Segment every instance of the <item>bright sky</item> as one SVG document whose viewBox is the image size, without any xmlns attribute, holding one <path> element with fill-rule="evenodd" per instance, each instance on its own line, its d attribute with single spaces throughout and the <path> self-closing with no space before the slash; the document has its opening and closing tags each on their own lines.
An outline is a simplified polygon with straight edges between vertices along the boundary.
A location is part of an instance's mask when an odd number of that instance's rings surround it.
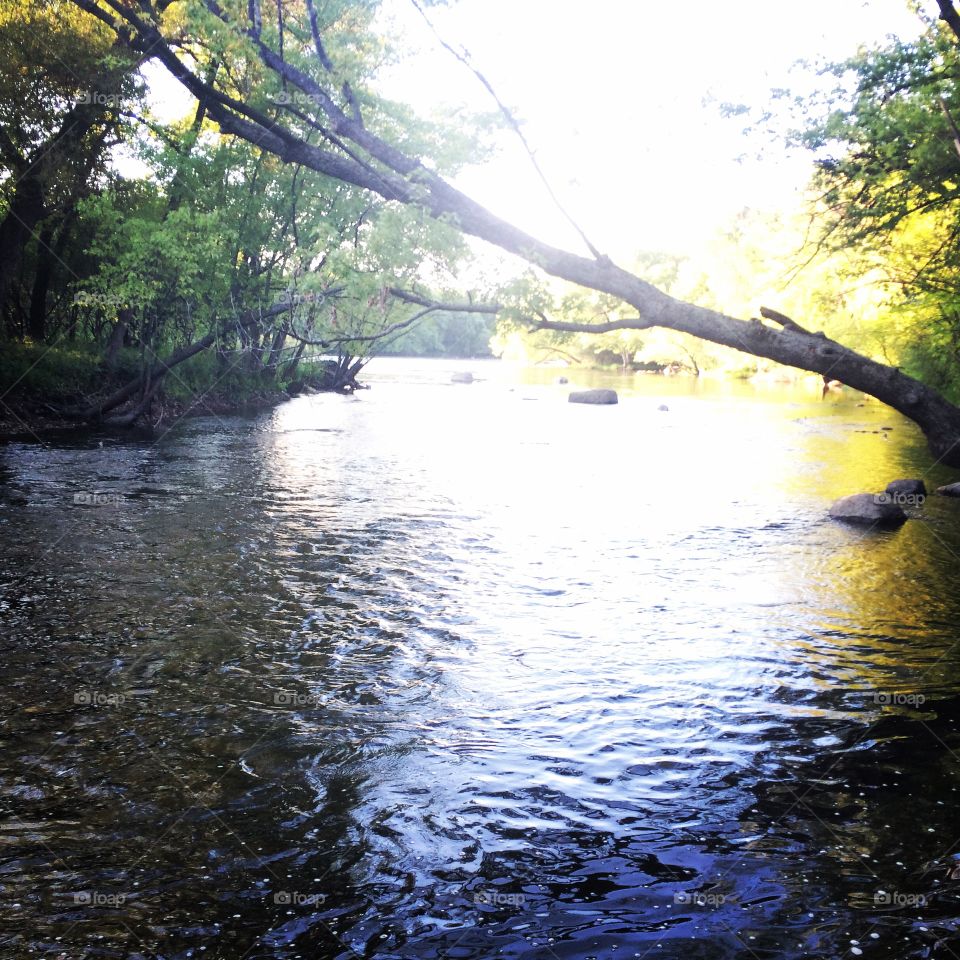
<svg viewBox="0 0 960 960">
<path fill-rule="evenodd" d="M 773 87 L 803 88 L 804 77 L 790 68 L 799 59 L 840 59 L 891 34 L 916 36 L 921 25 L 904 0 L 808 0 L 803 4 L 772 4 L 767 0 L 689 1 L 682 4 L 636 0 L 593 0 L 588 4 L 548 0 L 462 0 L 429 13 L 446 41 L 468 49 L 475 64 L 524 123 L 524 130 L 556 192 L 595 245 L 617 258 L 629 259 L 639 248 L 691 253 L 742 207 L 782 206 L 802 188 L 809 176 L 810 158 L 770 150 L 757 162 L 760 141 L 743 137 L 743 120 L 721 118 L 717 103 L 731 102 L 762 106 Z M 544 238 L 570 246 L 577 243 L 550 204 L 515 141 L 498 160 L 461 178 L 462 185 L 477 199 Z M 479 91 L 477 102 L 489 106 L 478 83 L 447 53 L 410 62 L 394 95 L 419 103 Z M 427 44 L 430 34 L 408 0 L 392 0 L 398 15 Z"/>
<path fill-rule="evenodd" d="M 798 59 L 840 59 L 889 35 L 915 36 L 921 26 L 905 0 L 809 0 L 801 5 L 773 5 L 767 0 L 689 1 L 682 4 L 636 0 L 591 0 L 590 5 L 551 0 L 461 0 L 429 11 L 444 39 L 469 50 L 473 61 L 524 123 L 524 130 L 557 194 L 597 247 L 625 262 L 639 249 L 694 253 L 742 207 L 775 208 L 790 205 L 809 177 L 810 159 L 768 148 L 758 161 L 761 141 L 743 136 L 743 120 L 722 118 L 717 104 L 728 101 L 762 107 L 773 87 L 802 88 L 807 79 L 790 68 Z M 472 75 L 439 46 L 409 0 L 387 0 L 390 20 L 421 48 L 386 78 L 385 93 L 426 110 L 466 100 L 484 111 L 494 106 Z M 510 137 L 496 160 L 463 174 L 457 184 L 498 213 L 551 242 L 584 252 L 545 194 L 515 138 Z M 180 98 L 150 69 L 156 99 L 172 106 Z M 935 3 L 922 4 L 932 15 Z"/>
</svg>

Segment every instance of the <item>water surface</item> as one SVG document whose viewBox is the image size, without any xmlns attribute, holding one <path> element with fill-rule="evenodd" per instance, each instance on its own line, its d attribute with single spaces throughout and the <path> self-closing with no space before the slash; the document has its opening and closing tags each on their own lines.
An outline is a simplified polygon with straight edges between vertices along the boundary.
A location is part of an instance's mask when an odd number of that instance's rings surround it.
<svg viewBox="0 0 960 960">
<path fill-rule="evenodd" d="M 934 467 L 915 428 L 894 413 L 857 395 L 656 377 L 566 376 L 619 386 L 623 402 L 612 408 L 570 406 L 553 370 L 522 374 L 495 364 L 472 364 L 478 383 L 450 385 L 451 363 L 382 361 L 369 368 L 372 389 L 352 397 L 302 397 L 259 417 L 195 419 L 153 439 L 93 435 L 0 447 L 0 690 L 0 956 L 84 958 L 601 958 L 934 957 L 960 950 L 960 823 L 957 819 L 960 603 L 953 586 L 960 547 L 960 503 L 932 497 L 901 531 L 869 534 L 824 519 L 831 499 L 916 475 L 934 486 L 957 478 Z"/>
</svg>

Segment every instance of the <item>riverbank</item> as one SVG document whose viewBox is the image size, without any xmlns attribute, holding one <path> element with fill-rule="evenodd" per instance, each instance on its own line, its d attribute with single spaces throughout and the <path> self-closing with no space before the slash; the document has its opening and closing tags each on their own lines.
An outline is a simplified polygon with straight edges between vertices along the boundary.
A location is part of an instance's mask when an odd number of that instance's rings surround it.
<svg viewBox="0 0 960 960">
<path fill-rule="evenodd" d="M 58 347 L 44 348 L 26 344 L 9 344 L 0 361 L 0 441 L 36 439 L 43 434 L 90 429 L 97 422 L 66 415 L 63 411 L 86 408 L 120 389 L 139 375 L 140 356 L 131 350 L 120 354 L 111 368 L 106 368 L 101 356 L 83 348 Z M 155 429 L 166 428 L 183 417 L 222 416 L 268 409 L 291 398 L 285 385 L 239 369 L 214 365 L 205 358 L 197 358 L 196 362 L 187 362 L 168 376 L 141 422 Z"/>
<path fill-rule="evenodd" d="M 198 397 L 192 402 L 168 400 L 156 404 L 154 417 L 144 424 L 154 429 L 167 429 L 180 419 L 207 416 L 225 416 L 254 413 L 274 407 L 292 398 L 288 393 L 278 390 L 264 390 L 244 396 L 240 399 L 218 393 Z M 63 417 L 34 404 L 7 404 L 0 400 L 0 443 L 41 439 L 48 434 L 61 434 L 66 431 L 88 431 L 97 424 Z M 114 429 L 129 431 L 130 427 L 119 427 Z"/>
</svg>

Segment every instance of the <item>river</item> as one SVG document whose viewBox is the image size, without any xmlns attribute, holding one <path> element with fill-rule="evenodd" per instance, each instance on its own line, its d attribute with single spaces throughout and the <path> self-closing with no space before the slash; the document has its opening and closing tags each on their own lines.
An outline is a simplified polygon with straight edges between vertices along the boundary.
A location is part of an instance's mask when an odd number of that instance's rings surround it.
<svg viewBox="0 0 960 960">
<path fill-rule="evenodd" d="M 299 398 L 259 416 L 191 419 L 154 438 L 91 434 L 0 446 L 0 711 L 0 957 L 113 958 L 652 958 L 920 958 L 960 951 L 960 755 L 960 599 L 955 588 L 960 541 L 960 502 L 932 496 L 900 531 L 869 533 L 827 520 L 831 499 L 920 475 L 932 487 L 957 477 L 933 467 L 918 432 L 896 413 L 853 393 L 677 378 L 566 373 L 574 382 L 618 387 L 618 407 L 571 406 L 554 370 L 518 371 L 496 363 L 382 360 L 368 368 L 368 392 Z M 451 370 L 470 368 L 478 381 L 452 386 Z"/>
</svg>

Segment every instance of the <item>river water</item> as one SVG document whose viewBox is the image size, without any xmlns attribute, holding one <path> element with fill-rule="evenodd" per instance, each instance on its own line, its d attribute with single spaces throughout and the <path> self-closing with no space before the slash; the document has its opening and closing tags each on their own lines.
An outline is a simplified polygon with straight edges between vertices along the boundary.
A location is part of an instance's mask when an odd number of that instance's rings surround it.
<svg viewBox="0 0 960 960">
<path fill-rule="evenodd" d="M 354 396 L 307 396 L 255 417 L 193 419 L 156 438 L 89 435 L 0 446 L 0 712 L 0 957 L 114 958 L 775 958 L 955 956 L 960 949 L 960 736 L 960 600 L 955 589 L 960 542 L 960 503 L 932 497 L 899 532 L 867 533 L 825 519 L 831 499 L 916 475 L 935 485 L 957 477 L 931 464 L 919 434 L 897 414 L 854 394 L 653 377 L 592 377 L 622 391 L 618 407 L 570 406 L 554 371 L 518 372 L 494 363 L 472 364 L 477 383 L 450 385 L 451 362 L 377 361 L 368 372 L 372 389 Z"/>
</svg>

